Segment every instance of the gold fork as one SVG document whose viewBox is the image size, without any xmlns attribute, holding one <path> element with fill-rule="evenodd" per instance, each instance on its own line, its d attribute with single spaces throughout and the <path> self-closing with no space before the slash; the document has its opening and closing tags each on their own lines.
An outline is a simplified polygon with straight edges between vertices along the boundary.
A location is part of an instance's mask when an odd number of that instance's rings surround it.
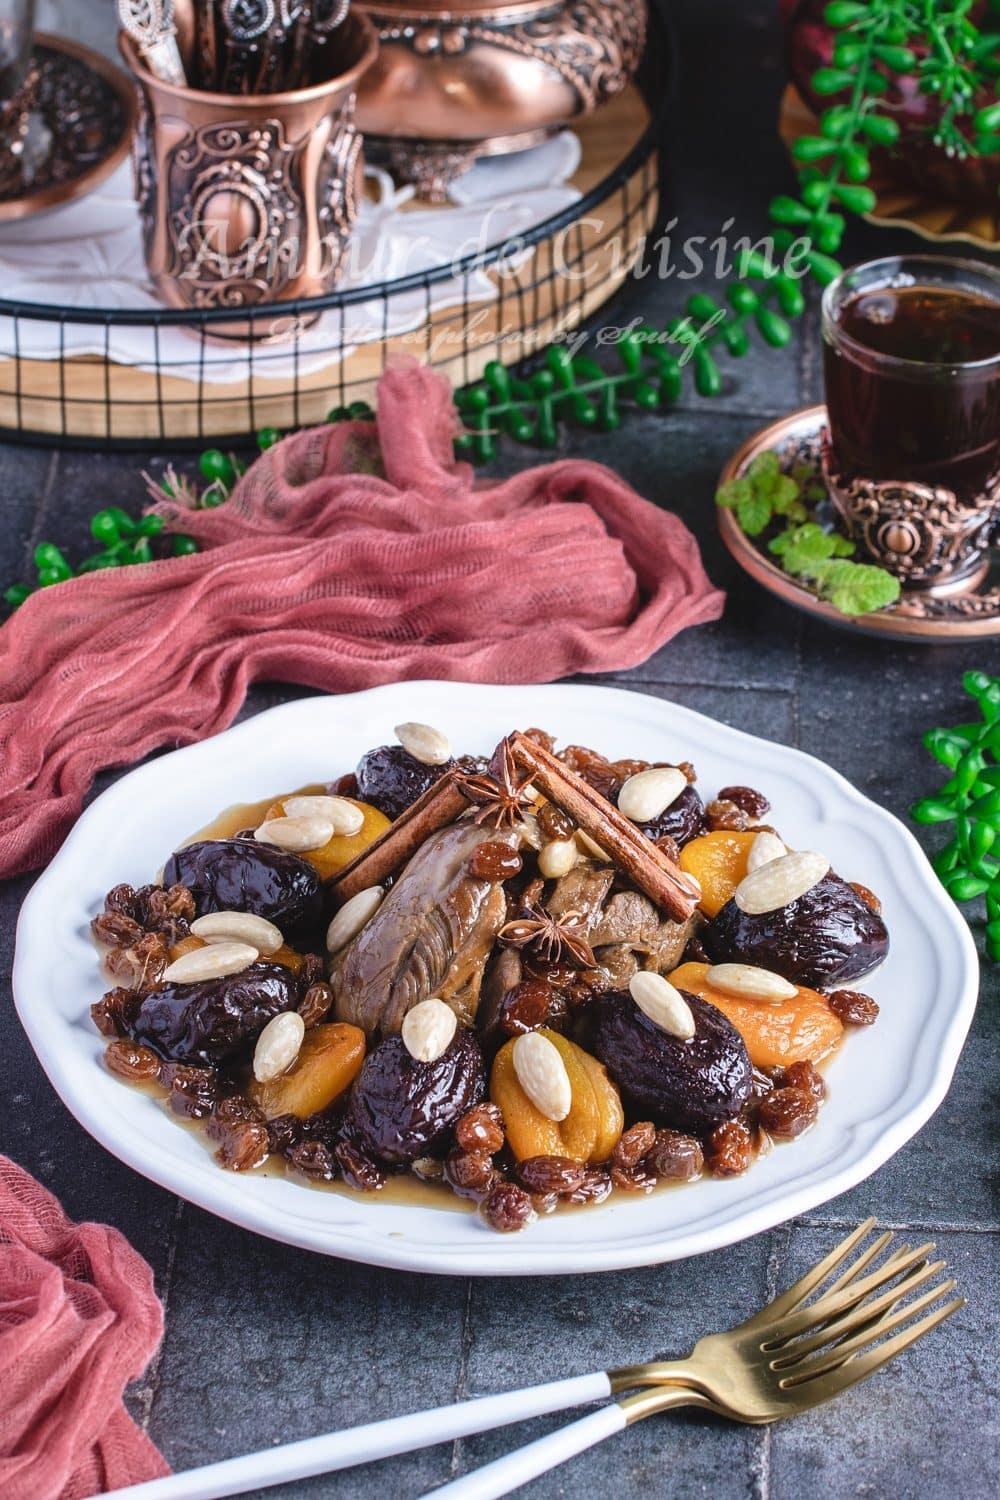
<svg viewBox="0 0 1000 1500">
<path fill-rule="evenodd" d="M 781 1296 L 737 1328 L 702 1338 L 687 1359 L 637 1364 L 608 1372 L 612 1393 L 634 1392 L 578 1421 L 432 1492 L 437 1500 L 494 1500 L 614 1433 L 657 1412 L 686 1405 L 700 1406 L 741 1422 L 762 1424 L 810 1409 L 861 1382 L 965 1304 L 961 1297 L 935 1307 L 956 1285 L 952 1279 L 933 1283 L 945 1262 L 927 1260 L 934 1244 L 897 1247 L 876 1265 L 894 1238 L 885 1231 L 863 1248 L 876 1223 L 870 1218 Z"/>
</svg>

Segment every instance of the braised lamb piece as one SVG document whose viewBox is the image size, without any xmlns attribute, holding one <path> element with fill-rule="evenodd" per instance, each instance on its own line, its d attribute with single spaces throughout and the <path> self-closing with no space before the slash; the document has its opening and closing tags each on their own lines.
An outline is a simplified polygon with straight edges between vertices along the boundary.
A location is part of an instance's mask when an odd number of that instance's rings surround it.
<svg viewBox="0 0 1000 1500">
<path fill-rule="evenodd" d="M 507 915 L 507 899 L 501 883 L 471 874 L 469 865 L 476 850 L 487 843 L 516 848 L 520 836 L 514 831 L 497 832 L 468 821 L 446 828 L 428 840 L 409 863 L 366 928 L 332 962 L 330 975 L 336 1019 L 358 1025 L 370 1035 L 397 1033 L 409 1008 L 432 995 L 451 1004 L 462 1023 L 471 1024 L 475 1019 L 484 967 Z"/>
</svg>

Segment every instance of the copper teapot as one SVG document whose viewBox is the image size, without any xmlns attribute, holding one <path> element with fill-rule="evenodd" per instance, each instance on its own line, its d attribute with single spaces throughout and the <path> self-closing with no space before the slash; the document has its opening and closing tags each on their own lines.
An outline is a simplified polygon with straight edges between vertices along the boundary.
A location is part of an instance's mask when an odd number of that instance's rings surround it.
<svg viewBox="0 0 1000 1500">
<path fill-rule="evenodd" d="M 425 196 L 442 198 L 449 183 L 481 156 L 521 150 L 605 102 L 627 86 L 641 58 L 646 32 L 646 0 L 473 0 L 357 0 L 354 9 L 367 15 L 379 33 L 380 53 L 359 89 L 358 120 L 370 156 L 383 159 L 395 174 L 415 183 Z"/>
</svg>

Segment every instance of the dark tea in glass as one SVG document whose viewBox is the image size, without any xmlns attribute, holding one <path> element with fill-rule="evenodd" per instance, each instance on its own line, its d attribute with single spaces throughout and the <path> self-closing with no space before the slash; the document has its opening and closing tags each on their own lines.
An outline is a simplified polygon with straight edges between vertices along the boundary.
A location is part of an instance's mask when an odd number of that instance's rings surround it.
<svg viewBox="0 0 1000 1500">
<path fill-rule="evenodd" d="M 845 271 L 825 290 L 822 316 L 826 402 L 831 440 L 825 463 L 831 496 L 851 537 L 873 560 L 897 574 L 906 587 L 954 590 L 976 586 L 988 570 L 990 537 L 1000 517 L 1000 273 L 985 264 L 930 255 L 877 260 Z"/>
</svg>

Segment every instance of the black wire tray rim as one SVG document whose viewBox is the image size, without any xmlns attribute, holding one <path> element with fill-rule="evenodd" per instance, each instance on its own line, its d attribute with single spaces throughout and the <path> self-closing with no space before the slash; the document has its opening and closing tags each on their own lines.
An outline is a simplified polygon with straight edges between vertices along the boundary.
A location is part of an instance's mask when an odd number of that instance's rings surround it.
<svg viewBox="0 0 1000 1500">
<path fill-rule="evenodd" d="M 216 323 L 231 323 L 235 315 L 252 322 L 265 319 L 307 317 L 377 299 L 388 299 L 495 266 L 510 244 L 507 238 L 442 266 L 362 287 L 334 290 L 321 296 L 241 307 L 140 310 L 110 308 L 68 309 L 55 304 L 16 301 L 0 298 L 0 317 L 96 327 L 134 326 L 155 328 L 179 326 L 209 330 Z M 569 227 L 623 186 L 656 151 L 674 88 L 677 51 L 670 17 L 660 0 L 649 0 L 651 31 L 657 30 L 661 54 L 657 59 L 665 76 L 652 104 L 647 92 L 644 100 L 651 113 L 649 125 L 625 157 L 583 196 L 558 214 L 552 215 L 517 237 L 518 243 L 529 248 Z"/>
</svg>

